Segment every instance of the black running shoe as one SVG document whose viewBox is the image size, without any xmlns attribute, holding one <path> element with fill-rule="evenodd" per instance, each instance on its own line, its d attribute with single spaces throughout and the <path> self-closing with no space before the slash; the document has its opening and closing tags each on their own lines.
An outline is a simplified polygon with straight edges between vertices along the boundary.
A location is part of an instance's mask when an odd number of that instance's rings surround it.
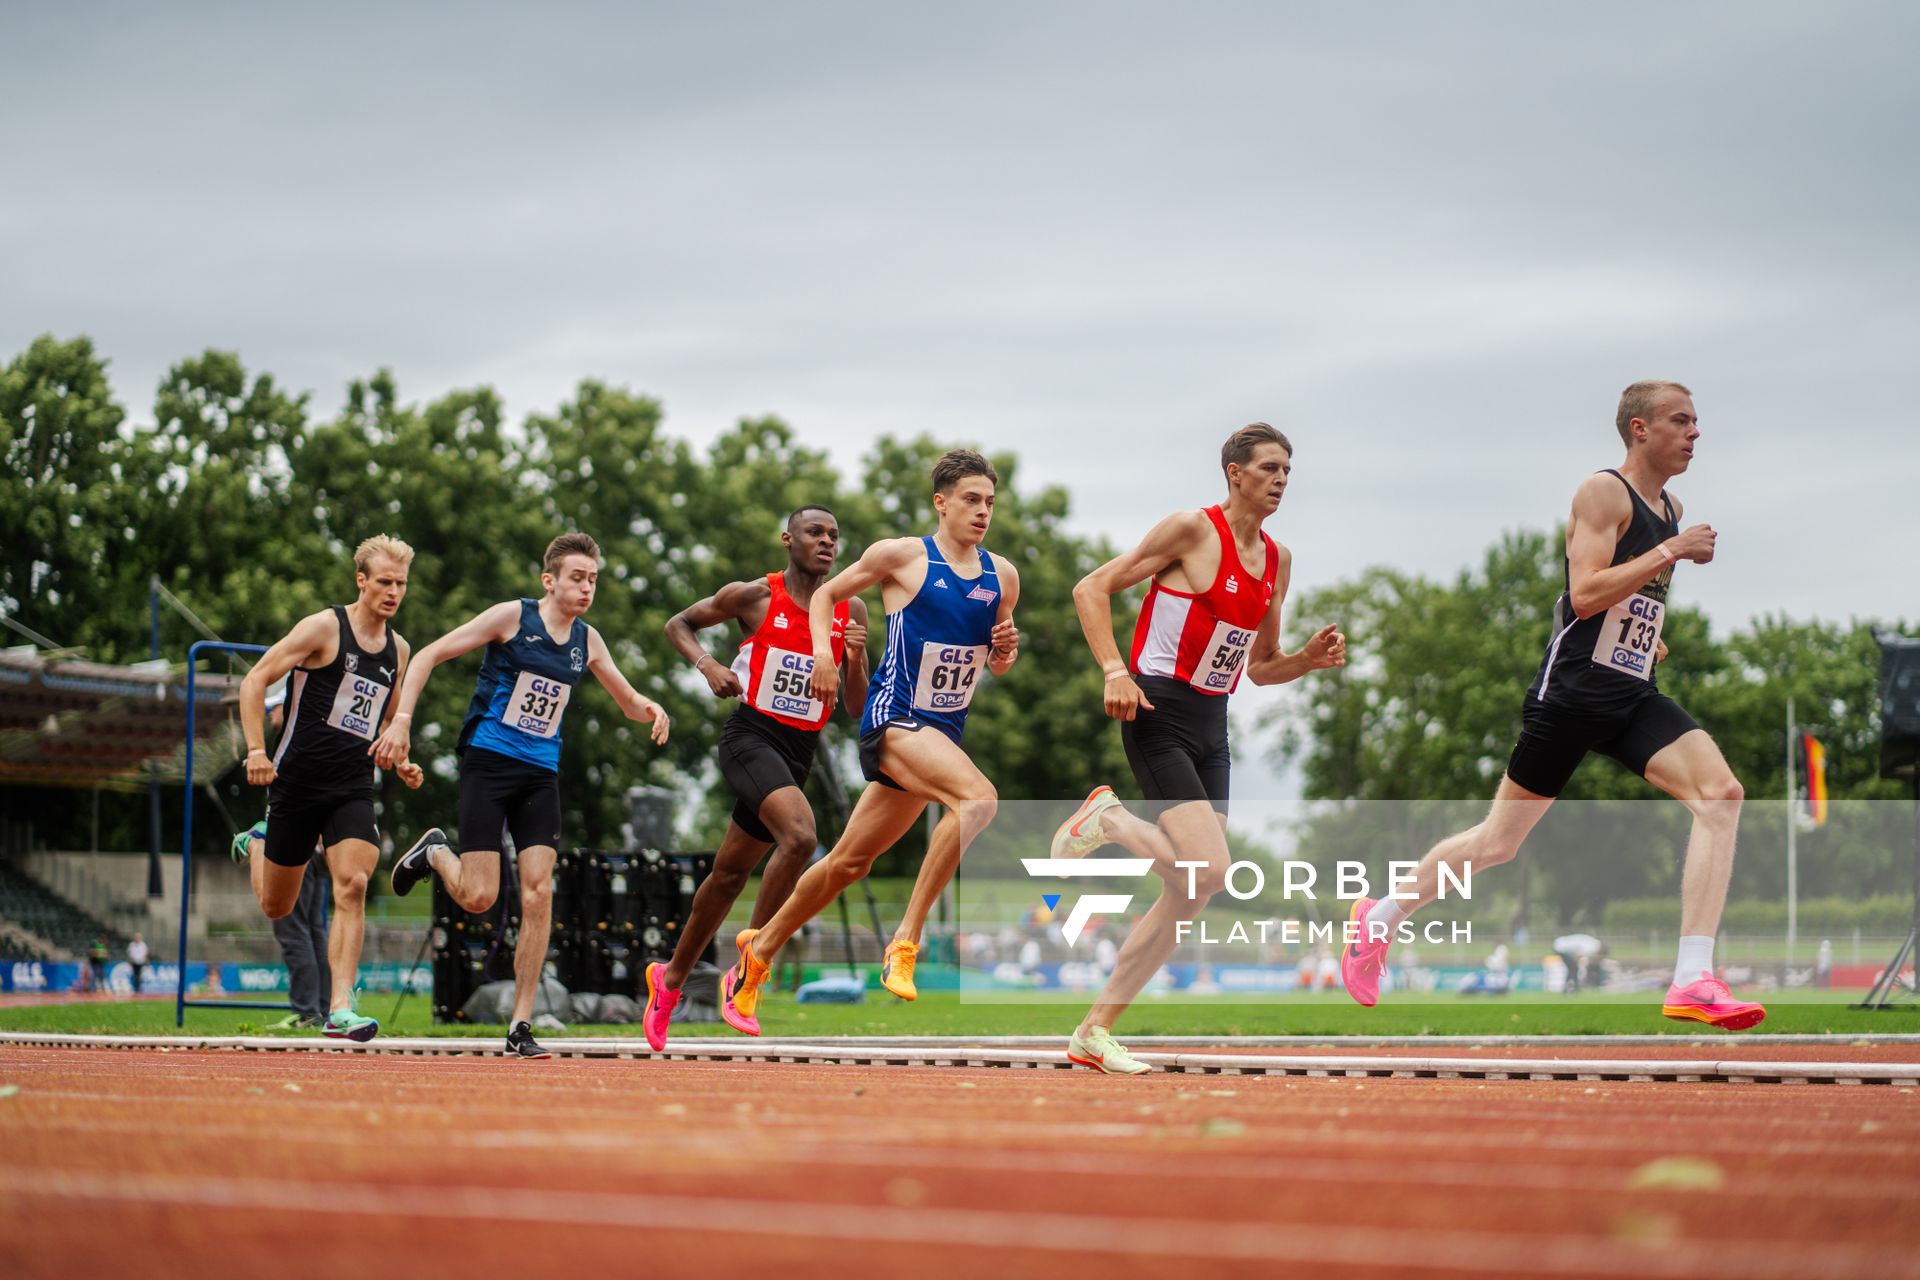
<svg viewBox="0 0 1920 1280">
<path fill-rule="evenodd" d="M 391 889 L 396 896 L 406 896 L 417 883 L 431 875 L 430 853 L 435 846 L 447 847 L 445 832 L 437 826 L 424 832 L 410 849 L 395 860 L 392 868 L 390 880 Z"/>
<path fill-rule="evenodd" d="M 513 1025 L 506 1039 L 506 1051 L 508 1056 L 530 1059 L 547 1059 L 552 1057 L 551 1053 L 534 1040 L 529 1022 L 522 1021 Z"/>
</svg>

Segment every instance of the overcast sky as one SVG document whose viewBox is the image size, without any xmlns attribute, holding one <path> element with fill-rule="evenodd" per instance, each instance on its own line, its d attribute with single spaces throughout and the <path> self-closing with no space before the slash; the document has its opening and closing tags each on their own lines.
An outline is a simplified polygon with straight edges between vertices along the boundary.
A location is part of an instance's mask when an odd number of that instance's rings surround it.
<svg viewBox="0 0 1920 1280">
<path fill-rule="evenodd" d="M 1915 407 L 1920 356 L 1920 4 L 1717 4 L 710 6 L 7 6 L 0 20 L 0 356 L 44 333 L 92 335 L 136 417 L 168 364 L 207 345 L 231 348 L 334 413 L 347 380 L 390 364 L 409 399 L 490 382 L 516 415 L 553 406 L 587 375 L 659 396 L 676 433 L 704 442 L 742 416 L 777 413 L 848 466 L 877 433 L 920 433 L 1021 453 L 1024 481 L 1066 484 L 1081 528 L 1129 542 L 1168 509 L 1218 500 L 1217 445 L 1245 420 L 1273 420 L 1295 438 L 1295 484 L 1271 531 L 1295 549 L 1297 592 L 1382 562 L 1449 577 L 1505 530 L 1554 523 L 1583 473 L 1619 461 L 1611 419 L 1620 387 L 1639 377 L 1675 377 L 1693 386 L 1705 437 L 1676 493 L 1721 532 L 1718 559 L 1675 583 L 1724 633 L 1758 613 L 1920 618 Z"/>
</svg>

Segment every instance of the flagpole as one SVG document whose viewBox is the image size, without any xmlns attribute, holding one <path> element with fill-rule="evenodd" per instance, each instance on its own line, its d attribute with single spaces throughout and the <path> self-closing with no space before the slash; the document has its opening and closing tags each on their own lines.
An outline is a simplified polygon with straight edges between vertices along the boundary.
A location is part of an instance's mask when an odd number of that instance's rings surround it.
<svg viewBox="0 0 1920 1280">
<path fill-rule="evenodd" d="M 1798 788 L 1795 760 L 1796 731 L 1794 699 L 1790 693 L 1787 703 L 1786 760 L 1787 888 L 1786 963 L 1789 969 L 1793 961 L 1797 932 L 1797 820 L 1795 810 Z"/>
</svg>

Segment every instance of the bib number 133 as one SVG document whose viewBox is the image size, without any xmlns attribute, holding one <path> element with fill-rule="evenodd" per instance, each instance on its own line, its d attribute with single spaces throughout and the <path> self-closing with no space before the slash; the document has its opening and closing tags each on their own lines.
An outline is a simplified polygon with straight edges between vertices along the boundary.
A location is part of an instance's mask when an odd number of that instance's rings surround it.
<svg viewBox="0 0 1920 1280">
<path fill-rule="evenodd" d="M 1602 620 L 1592 657 L 1596 664 L 1642 680 L 1650 680 L 1660 639 L 1664 616 L 1664 604 L 1650 597 L 1636 593 L 1610 608 Z"/>
</svg>

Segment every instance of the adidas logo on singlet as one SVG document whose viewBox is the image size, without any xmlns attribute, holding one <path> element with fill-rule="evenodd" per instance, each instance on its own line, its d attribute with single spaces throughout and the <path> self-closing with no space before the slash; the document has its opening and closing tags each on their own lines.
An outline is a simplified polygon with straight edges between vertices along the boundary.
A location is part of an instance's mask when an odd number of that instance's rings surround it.
<svg viewBox="0 0 1920 1280">
<path fill-rule="evenodd" d="M 937 578 L 934 585 L 939 588 L 947 588 L 948 585 L 944 579 L 945 578 Z"/>
</svg>

